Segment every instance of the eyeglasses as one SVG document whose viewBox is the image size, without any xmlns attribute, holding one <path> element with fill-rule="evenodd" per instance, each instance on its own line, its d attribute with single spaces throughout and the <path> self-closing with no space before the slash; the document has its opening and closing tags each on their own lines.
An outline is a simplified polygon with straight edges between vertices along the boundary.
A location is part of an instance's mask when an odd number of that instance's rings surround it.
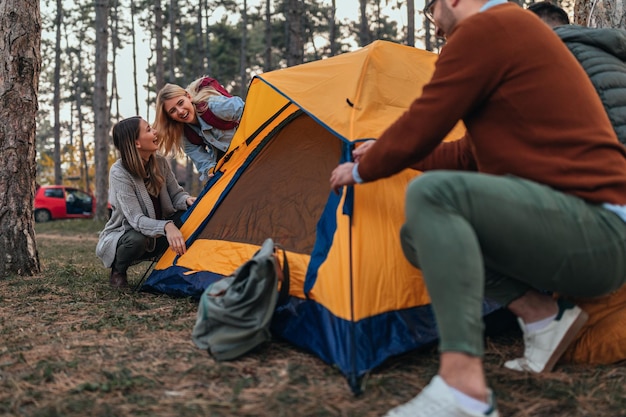
<svg viewBox="0 0 626 417">
<path fill-rule="evenodd" d="M 426 4 L 423 11 L 424 15 L 431 23 L 436 24 L 434 18 L 434 7 L 437 0 L 431 0 L 426 3 Z"/>
</svg>

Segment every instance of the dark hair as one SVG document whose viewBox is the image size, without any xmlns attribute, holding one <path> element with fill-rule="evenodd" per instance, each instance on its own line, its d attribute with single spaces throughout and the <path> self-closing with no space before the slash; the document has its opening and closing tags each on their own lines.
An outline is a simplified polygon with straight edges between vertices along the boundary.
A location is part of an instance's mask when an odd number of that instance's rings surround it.
<svg viewBox="0 0 626 417">
<path fill-rule="evenodd" d="M 158 196 L 161 186 L 164 181 L 154 155 L 151 155 L 145 166 L 136 147 L 135 142 L 139 137 L 140 133 L 140 122 L 144 119 L 139 116 L 134 116 L 122 120 L 113 126 L 112 133 L 114 145 L 119 151 L 122 163 L 125 169 L 134 176 L 143 179 L 146 184 L 146 188 L 151 195 Z"/>
<path fill-rule="evenodd" d="M 550 2 L 546 1 L 541 1 L 528 6 L 528 10 L 534 13 L 548 24 L 552 26 L 568 25 L 570 22 L 569 18 L 566 12 L 560 7 Z"/>
</svg>

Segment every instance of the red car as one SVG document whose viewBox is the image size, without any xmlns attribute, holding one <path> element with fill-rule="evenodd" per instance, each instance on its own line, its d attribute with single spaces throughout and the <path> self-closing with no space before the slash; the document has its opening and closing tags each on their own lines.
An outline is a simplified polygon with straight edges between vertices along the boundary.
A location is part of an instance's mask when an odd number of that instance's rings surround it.
<svg viewBox="0 0 626 417">
<path fill-rule="evenodd" d="M 34 216 L 36 222 L 45 222 L 50 220 L 74 218 L 92 218 L 95 212 L 96 202 L 92 194 L 75 188 L 59 185 L 48 185 L 46 186 L 41 186 L 37 189 L 34 202 Z"/>
</svg>

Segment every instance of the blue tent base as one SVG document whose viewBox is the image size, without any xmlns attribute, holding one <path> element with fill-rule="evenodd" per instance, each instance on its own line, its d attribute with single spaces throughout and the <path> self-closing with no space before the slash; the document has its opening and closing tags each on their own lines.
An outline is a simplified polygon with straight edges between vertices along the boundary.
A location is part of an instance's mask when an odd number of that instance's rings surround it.
<svg viewBox="0 0 626 417">
<path fill-rule="evenodd" d="M 315 301 L 290 297 L 289 302 L 276 310 L 272 323 L 272 334 L 316 355 L 329 364 L 337 367 L 344 374 L 351 389 L 356 396 L 362 393 L 362 381 L 364 376 L 390 358 L 413 350 L 426 348 L 435 344 L 438 339 L 434 315 L 431 306 L 427 305 L 384 313 L 355 322 L 338 318 L 324 307 Z M 171 265 L 167 270 L 153 271 L 140 289 L 141 291 L 178 297 L 187 297 L 199 299 L 207 286 L 224 276 L 209 272 L 202 272 L 186 275 L 187 269 Z M 483 305 L 483 313 L 488 334 L 491 329 L 515 327 L 515 320 L 495 302 L 485 301 Z"/>
<path fill-rule="evenodd" d="M 171 266 L 164 270 L 154 270 L 141 287 L 140 291 L 158 294 L 164 294 L 176 297 L 189 297 L 199 300 L 207 286 L 225 277 L 222 275 L 210 272 L 200 272 L 186 275 L 187 269 L 176 266 Z"/>
<path fill-rule="evenodd" d="M 313 353 L 326 362 L 337 367 L 346 377 L 355 396 L 362 392 L 361 381 L 366 374 L 390 358 L 410 351 L 431 346 L 437 342 L 438 338 L 434 315 L 431 306 L 427 305 L 401 310 L 392 311 L 354 322 L 337 318 L 325 308 L 312 300 L 303 300 L 292 297 L 289 303 L 276 311 L 272 325 L 273 334 L 297 346 Z M 482 304 L 484 317 L 502 309 L 497 303 L 486 301 Z"/>
</svg>

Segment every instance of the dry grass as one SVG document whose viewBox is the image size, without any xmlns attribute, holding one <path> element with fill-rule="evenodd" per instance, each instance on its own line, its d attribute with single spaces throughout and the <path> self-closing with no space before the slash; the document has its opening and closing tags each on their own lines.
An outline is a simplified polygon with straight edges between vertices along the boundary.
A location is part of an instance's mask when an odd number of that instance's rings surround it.
<svg viewBox="0 0 626 417">
<path fill-rule="evenodd" d="M 381 416 L 390 408 L 411 398 L 426 384 L 437 369 L 437 356 L 434 350 L 410 353 L 391 360 L 366 378 L 364 395 L 355 398 L 341 374 L 315 357 L 282 342 L 274 342 L 237 361 L 218 363 L 192 344 L 190 335 L 195 319 L 196 305 L 193 301 L 139 293 L 120 293 L 108 288 L 106 271 L 94 255 L 97 225 L 90 221 L 71 221 L 37 225 L 39 250 L 44 273 L 33 278 L 3 277 L 0 284 L 0 415 L 9 416 L 303 416 Z M 538 376 L 513 373 L 500 367 L 504 360 L 520 353 L 521 345 L 515 332 L 488 339 L 488 353 L 485 359 L 490 383 L 497 394 L 501 415 L 517 417 L 566 416 L 626 416 L 626 368 L 625 364 L 605 367 L 559 366 L 554 373 Z M 137 280 L 147 264 L 134 266 L 132 279 Z"/>
</svg>

